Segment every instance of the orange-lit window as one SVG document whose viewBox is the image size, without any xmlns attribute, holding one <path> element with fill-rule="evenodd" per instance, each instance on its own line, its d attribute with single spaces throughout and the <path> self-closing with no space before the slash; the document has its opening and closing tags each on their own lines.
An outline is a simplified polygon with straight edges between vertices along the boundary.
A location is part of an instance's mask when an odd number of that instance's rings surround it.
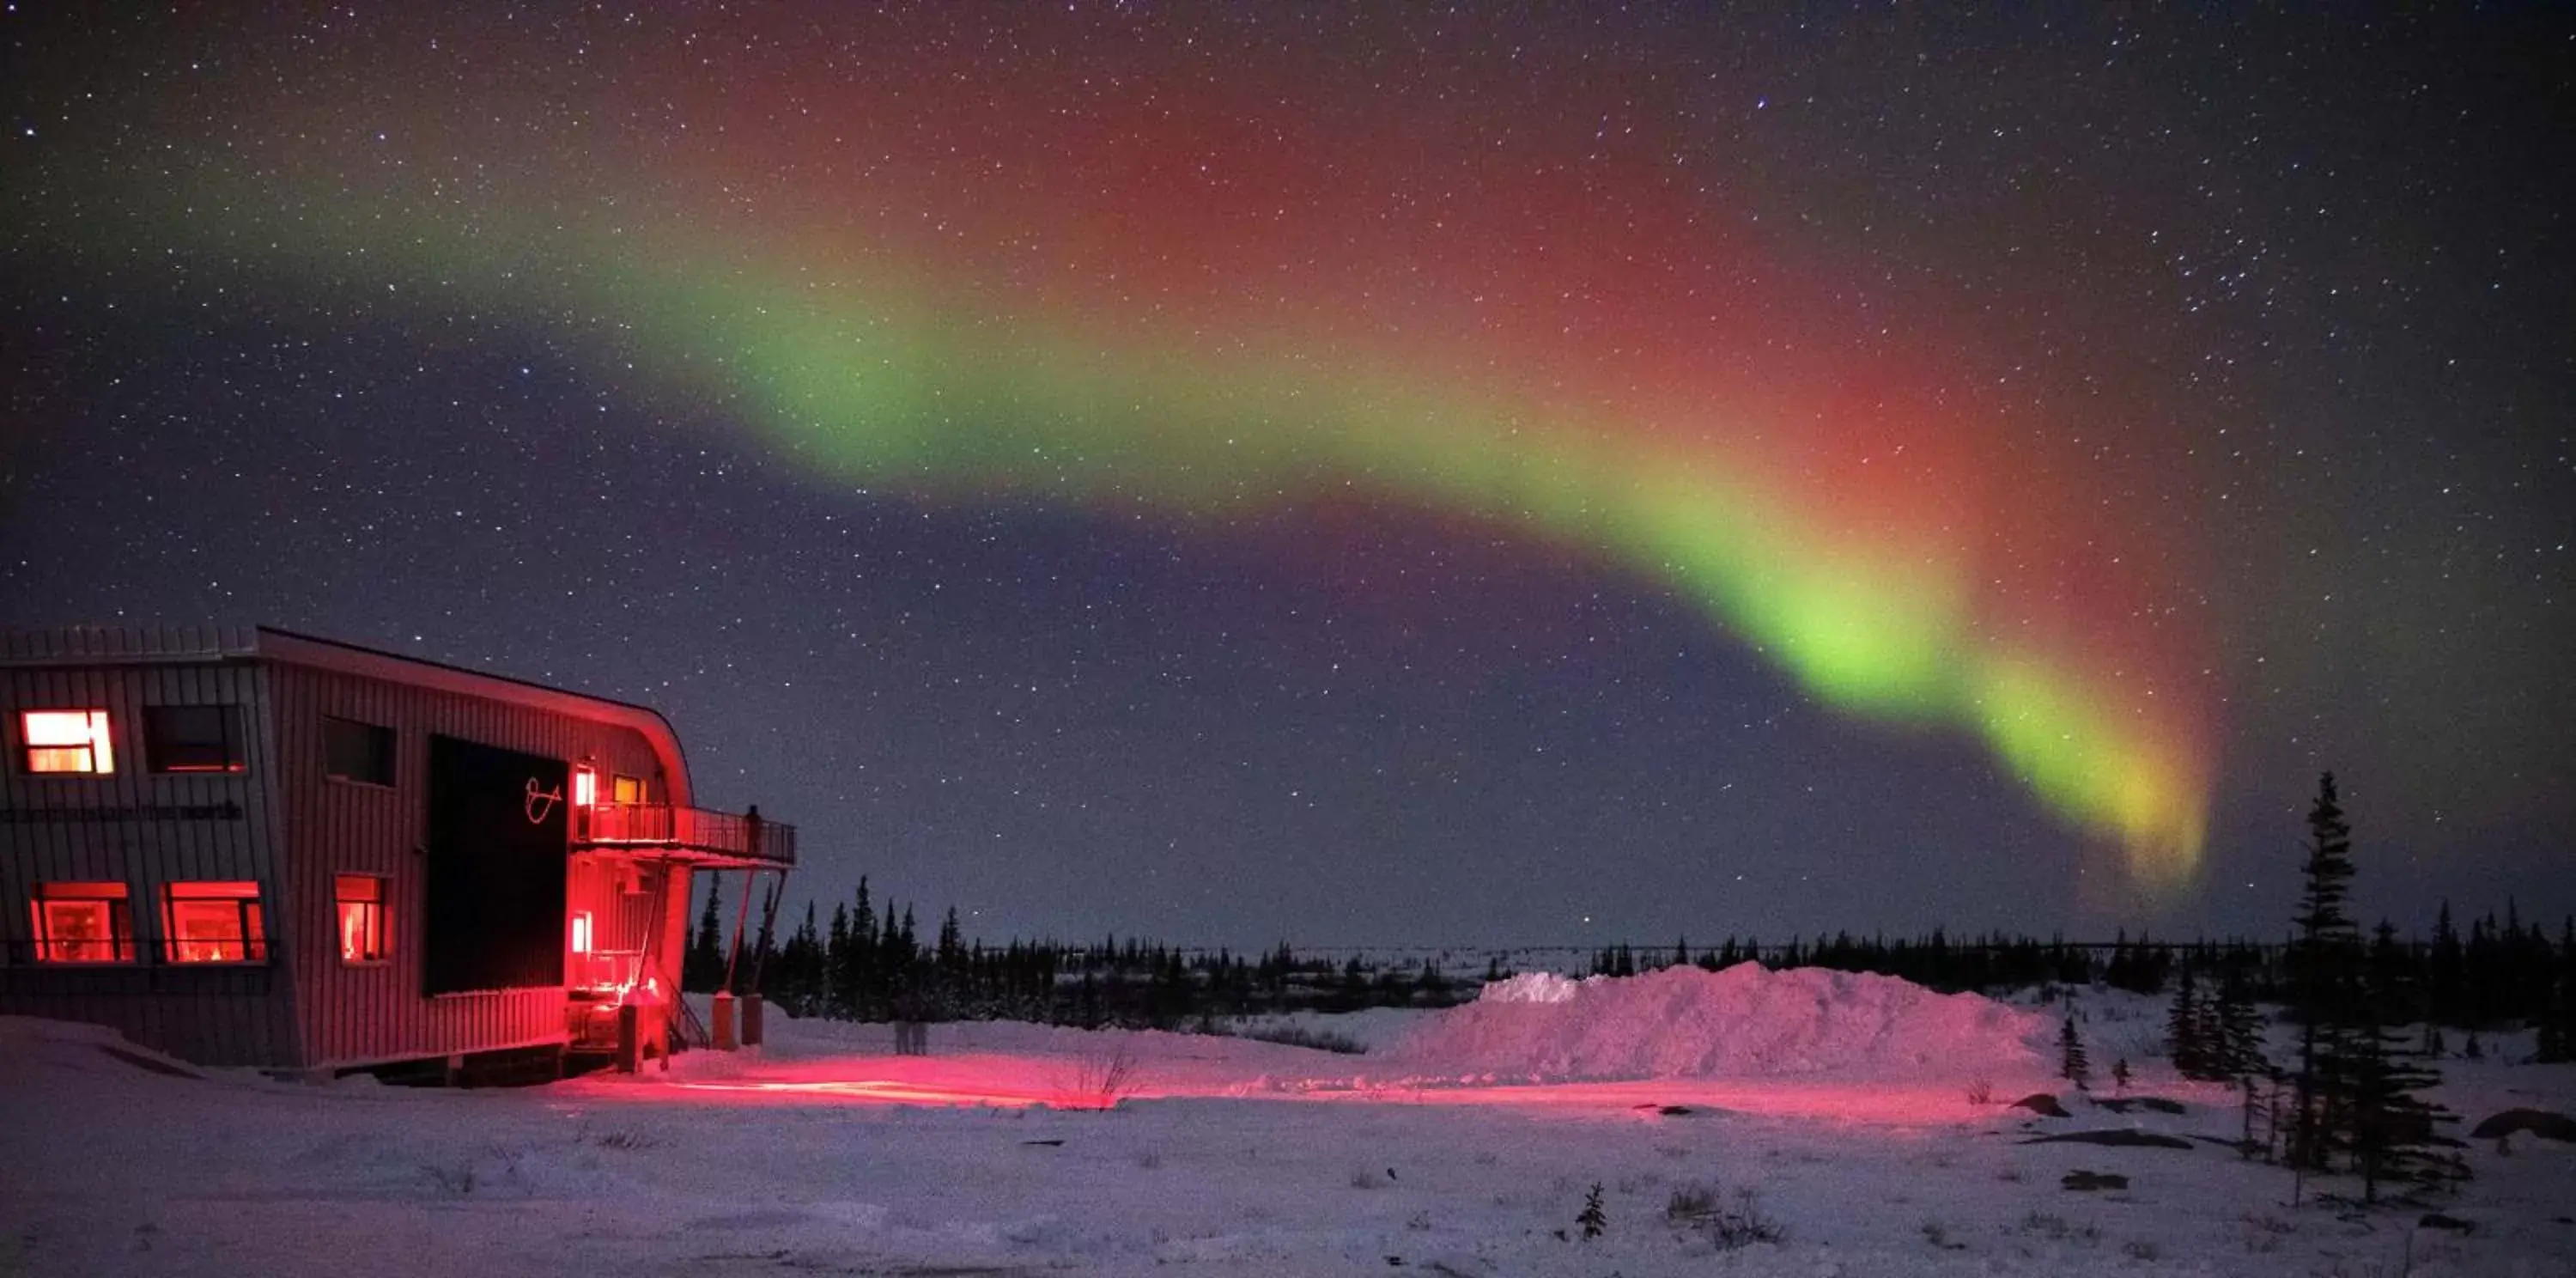
<svg viewBox="0 0 2576 1278">
<path fill-rule="evenodd" d="M 340 874 L 335 876 L 335 895 L 341 955 L 345 964 L 371 964 L 385 962 L 389 955 L 385 914 L 386 880 L 380 876 L 361 874 Z"/>
<path fill-rule="evenodd" d="M 122 882 L 51 882 L 39 884 L 31 904 L 36 961 L 44 963 L 131 963 L 135 957 L 128 889 Z"/>
<path fill-rule="evenodd" d="M 106 774 L 115 771 L 108 712 L 102 709 L 27 710 L 21 713 L 25 771 L 32 773 Z"/>
<path fill-rule="evenodd" d="M 573 912 L 570 921 L 570 951 L 578 956 L 591 953 L 593 946 L 593 916 L 589 911 Z"/>
<path fill-rule="evenodd" d="M 200 881 L 169 884 L 165 890 L 165 927 L 163 940 L 169 960 L 176 963 L 253 963 L 266 961 L 265 936 L 257 883 L 246 881 Z"/>
<path fill-rule="evenodd" d="M 622 775 L 615 775 L 612 781 L 612 802 L 623 805 L 640 804 L 647 802 L 647 783 L 641 778 Z"/>
<path fill-rule="evenodd" d="M 573 805 L 578 808 L 589 808 L 597 803 L 597 781 L 596 772 L 588 766 L 577 766 L 573 772 Z"/>
<path fill-rule="evenodd" d="M 228 705 L 185 706 L 165 705 L 143 707 L 145 762 L 150 771 L 161 773 L 230 773 L 246 771 L 247 757 L 239 708 Z"/>
</svg>

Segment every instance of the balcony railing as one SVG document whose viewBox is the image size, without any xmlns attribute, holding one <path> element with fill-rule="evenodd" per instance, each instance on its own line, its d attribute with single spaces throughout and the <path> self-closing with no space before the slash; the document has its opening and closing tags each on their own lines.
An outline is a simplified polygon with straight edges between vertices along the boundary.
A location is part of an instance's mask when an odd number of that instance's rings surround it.
<svg viewBox="0 0 2576 1278">
<path fill-rule="evenodd" d="M 606 804 L 583 809 L 575 808 L 573 844 L 578 849 L 651 851 L 684 860 L 719 861 L 788 867 L 796 864 L 796 827 L 750 814 L 738 814 L 657 804 Z"/>
</svg>

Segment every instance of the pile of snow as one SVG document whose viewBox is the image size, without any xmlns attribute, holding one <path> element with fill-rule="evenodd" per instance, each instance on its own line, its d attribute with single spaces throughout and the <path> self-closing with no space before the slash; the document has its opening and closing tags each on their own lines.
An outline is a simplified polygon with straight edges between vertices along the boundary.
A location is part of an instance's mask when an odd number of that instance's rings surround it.
<svg viewBox="0 0 2576 1278">
<path fill-rule="evenodd" d="M 1570 1001 L 1582 986 L 1582 981 L 1549 971 L 1535 971 L 1520 974 L 1484 985 L 1477 1001 L 1487 1003 L 1560 1003 Z"/>
<path fill-rule="evenodd" d="M 1775 972 L 1748 962 L 1714 973 L 1683 965 L 1632 977 L 1574 979 L 1536 972 L 1489 984 L 1477 1001 L 1434 1015 L 1387 1053 L 1389 1062 L 1419 1076 L 1541 1081 L 1753 1076 L 1785 1074 L 2019 1076 L 2046 1072 L 2047 1018 L 1971 994 L 1942 995 L 1898 978 L 1809 968 Z"/>
</svg>

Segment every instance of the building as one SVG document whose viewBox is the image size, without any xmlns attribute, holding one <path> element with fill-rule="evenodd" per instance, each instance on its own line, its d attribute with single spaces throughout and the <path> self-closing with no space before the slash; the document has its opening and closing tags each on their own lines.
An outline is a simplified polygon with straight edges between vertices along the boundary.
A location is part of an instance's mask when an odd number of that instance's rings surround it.
<svg viewBox="0 0 2576 1278">
<path fill-rule="evenodd" d="M 0 773 L 0 1013 L 97 1022 L 189 1062 L 314 1073 L 426 1061 L 459 1066 L 616 1050 L 621 1019 L 631 1054 L 671 1041 L 688 1015 L 676 995 L 694 873 L 785 874 L 795 861 L 795 829 L 759 817 L 698 810 L 678 737 L 655 710 L 274 629 L 75 629 L 0 635 L 0 727 L 8 757 Z"/>
</svg>

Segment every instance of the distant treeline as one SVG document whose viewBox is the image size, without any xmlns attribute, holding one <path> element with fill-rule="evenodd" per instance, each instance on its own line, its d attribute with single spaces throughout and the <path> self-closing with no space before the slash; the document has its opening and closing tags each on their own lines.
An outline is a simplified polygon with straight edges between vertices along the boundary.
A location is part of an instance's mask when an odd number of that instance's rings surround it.
<svg viewBox="0 0 2576 1278">
<path fill-rule="evenodd" d="M 1436 958 L 1397 960 L 1300 954 L 1285 942 L 1259 955 L 1174 947 L 1134 938 L 1081 943 L 1014 940 L 1000 947 L 962 939 L 955 910 L 947 910 L 934 938 L 920 937 L 912 908 L 876 904 L 864 878 L 853 902 L 836 903 L 825 923 L 812 902 L 783 942 L 756 909 L 740 945 L 728 936 L 716 893 L 710 895 L 684 966 L 684 986 L 698 992 L 730 987 L 752 990 L 793 1015 L 867 1021 L 1005 1019 L 1086 1026 L 1181 1028 L 1239 1015 L 1453 1005 L 1512 972 L 1497 958 L 1479 969 L 1446 970 Z M 2177 942 L 2122 936 L 2101 944 L 1994 934 L 1954 939 L 1939 929 L 1916 938 L 1824 936 L 1772 944 L 1731 936 L 1715 947 L 1618 945 L 1595 950 L 1583 975 L 1627 975 L 1686 963 L 1714 971 L 1743 962 L 1887 974 L 1946 992 L 1993 992 L 2047 985 L 2103 984 L 2154 996 L 2183 968 L 2235 981 L 2257 1001 L 2283 1002 L 2290 979 L 2284 944 L 2230 940 Z M 2431 940 L 2402 940 L 2383 922 L 2369 950 L 2387 989 L 2404 989 L 2414 1006 L 2383 1009 L 2392 1019 L 2473 1028 L 2555 1021 L 2576 997 L 2576 918 L 2563 922 L 2557 943 L 2509 907 L 2501 921 L 2490 913 L 2459 933 L 2445 904 Z"/>
<path fill-rule="evenodd" d="M 1693 952 L 1687 944 L 1647 951 L 1624 945 L 1596 951 L 1589 971 L 1620 976 L 1688 961 L 1714 971 L 1749 959 L 1776 969 L 1801 966 L 1892 975 L 1944 992 L 1987 992 L 2040 986 L 2100 984 L 2148 995 L 2161 994 L 2180 969 L 2236 979 L 2256 1001 L 2286 1002 L 2291 979 L 2288 943 L 2130 938 L 2084 943 L 1993 934 L 1956 940 L 1938 929 L 1921 938 L 1853 937 L 1847 933 L 1772 946 L 1730 938 L 1715 949 Z M 2473 1028 L 2546 1021 L 2576 995 L 2576 916 L 2563 921 L 2555 944 L 2537 923 L 2526 923 L 2510 905 L 2501 921 L 2491 913 L 2472 922 L 2465 936 L 2456 928 L 2449 904 L 2443 904 L 2431 939 L 2403 938 L 2384 920 L 2364 945 L 2381 989 L 2402 990 L 2406 1006 L 2379 1009 L 2393 1021 Z"/>
</svg>

